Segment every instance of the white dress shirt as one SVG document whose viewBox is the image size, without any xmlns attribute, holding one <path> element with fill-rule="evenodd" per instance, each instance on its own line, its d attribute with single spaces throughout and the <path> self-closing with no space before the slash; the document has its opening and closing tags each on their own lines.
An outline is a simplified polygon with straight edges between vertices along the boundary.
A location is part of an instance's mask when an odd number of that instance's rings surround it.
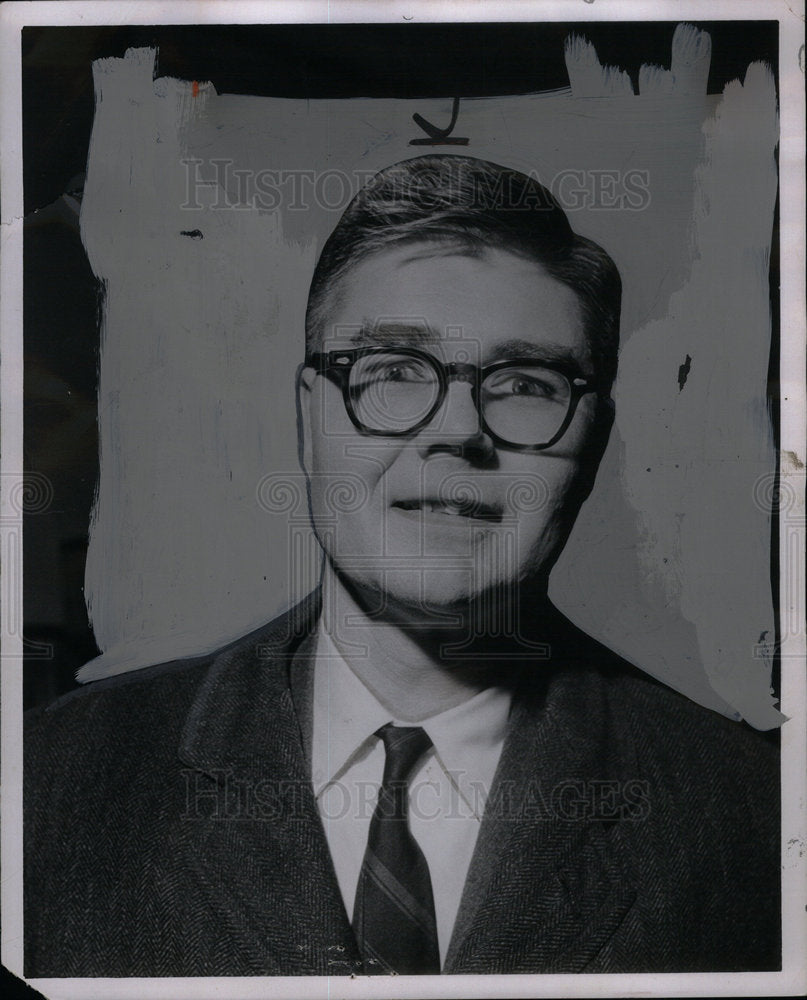
<svg viewBox="0 0 807 1000">
<path fill-rule="evenodd" d="M 394 719 L 347 664 L 324 629 L 320 626 L 315 657 L 312 757 L 312 781 L 347 915 L 352 919 L 355 893 L 386 758 L 382 741 L 373 734 L 389 721 L 402 726 L 421 725 L 433 744 L 409 778 L 409 826 L 427 861 L 431 875 L 441 963 L 444 962 L 484 809 L 501 753 L 511 701 L 510 691 L 493 686 L 455 707 L 415 724 Z"/>
</svg>

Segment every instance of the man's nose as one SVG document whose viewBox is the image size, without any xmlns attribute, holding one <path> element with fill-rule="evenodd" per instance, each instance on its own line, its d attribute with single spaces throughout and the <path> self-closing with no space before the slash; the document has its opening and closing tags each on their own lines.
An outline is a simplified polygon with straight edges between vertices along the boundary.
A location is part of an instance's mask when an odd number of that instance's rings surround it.
<svg viewBox="0 0 807 1000">
<path fill-rule="evenodd" d="M 472 386 L 467 379 L 460 377 L 451 381 L 442 404 L 430 422 L 418 433 L 418 447 L 423 457 L 437 453 L 452 453 L 478 461 L 488 459 L 494 452 L 493 442 L 481 427 L 480 417 L 473 399 Z"/>
</svg>

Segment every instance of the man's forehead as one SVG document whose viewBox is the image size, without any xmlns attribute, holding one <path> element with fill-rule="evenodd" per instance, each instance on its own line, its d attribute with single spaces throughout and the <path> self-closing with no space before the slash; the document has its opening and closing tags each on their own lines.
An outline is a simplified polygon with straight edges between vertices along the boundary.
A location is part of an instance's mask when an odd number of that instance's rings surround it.
<svg viewBox="0 0 807 1000">
<path fill-rule="evenodd" d="M 445 327 L 460 327 L 485 340 L 499 329 L 531 340 L 550 332 L 549 327 L 563 327 L 566 340 L 581 323 L 581 304 L 578 292 L 556 278 L 535 260 L 496 247 L 471 256 L 456 252 L 439 252 L 427 245 L 428 254 L 416 252 L 418 247 L 394 247 L 374 252 L 346 269 L 331 289 L 324 315 L 326 328 L 334 323 L 371 326 L 400 324 L 410 338 L 432 334 L 432 339 L 443 339 Z"/>
</svg>

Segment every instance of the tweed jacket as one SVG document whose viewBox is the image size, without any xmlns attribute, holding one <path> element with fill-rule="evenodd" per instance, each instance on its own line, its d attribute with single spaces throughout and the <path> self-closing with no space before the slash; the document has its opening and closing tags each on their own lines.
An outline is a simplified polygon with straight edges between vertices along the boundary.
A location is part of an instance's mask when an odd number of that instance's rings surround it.
<svg viewBox="0 0 807 1000">
<path fill-rule="evenodd" d="M 25 973 L 28 977 L 337 975 L 355 972 L 360 957 L 340 895 L 311 785 L 306 750 L 310 721 L 310 638 L 319 613 L 316 595 L 292 611 L 215 655 L 153 667 L 92 684 L 28 715 L 25 753 Z M 532 973 L 766 970 L 780 967 L 779 772 L 777 746 L 758 733 L 698 706 L 640 672 L 566 622 L 552 643 L 552 658 L 525 666 L 517 689 L 499 769 L 489 798 L 443 971 L 447 973 Z"/>
</svg>

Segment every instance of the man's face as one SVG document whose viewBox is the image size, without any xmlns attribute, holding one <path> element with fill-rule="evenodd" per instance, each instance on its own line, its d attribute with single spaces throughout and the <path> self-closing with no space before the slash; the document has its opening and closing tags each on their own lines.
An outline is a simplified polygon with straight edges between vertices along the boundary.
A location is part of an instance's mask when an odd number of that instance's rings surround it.
<svg viewBox="0 0 807 1000">
<path fill-rule="evenodd" d="M 305 468 L 310 479 L 313 520 L 320 540 L 334 565 L 357 585 L 380 592 L 412 608 L 450 609 L 496 588 L 514 588 L 526 578 L 545 577 L 562 546 L 593 474 L 590 443 L 597 410 L 595 393 L 583 395 L 567 432 L 552 447 L 534 454 L 497 445 L 481 429 L 469 381 L 451 380 L 444 403 L 426 426 L 406 436 L 366 436 L 350 420 L 338 385 L 307 367 L 301 381 Z M 473 258 L 422 243 L 380 251 L 350 269 L 326 303 L 327 320 L 321 351 L 340 350 L 358 346 L 402 346 L 423 349 L 447 363 L 456 361 L 482 365 L 517 354 L 564 361 L 586 379 L 595 377 L 576 294 L 529 260 L 498 249 Z M 476 514 L 468 514 L 460 501 L 473 497 Z"/>
</svg>

